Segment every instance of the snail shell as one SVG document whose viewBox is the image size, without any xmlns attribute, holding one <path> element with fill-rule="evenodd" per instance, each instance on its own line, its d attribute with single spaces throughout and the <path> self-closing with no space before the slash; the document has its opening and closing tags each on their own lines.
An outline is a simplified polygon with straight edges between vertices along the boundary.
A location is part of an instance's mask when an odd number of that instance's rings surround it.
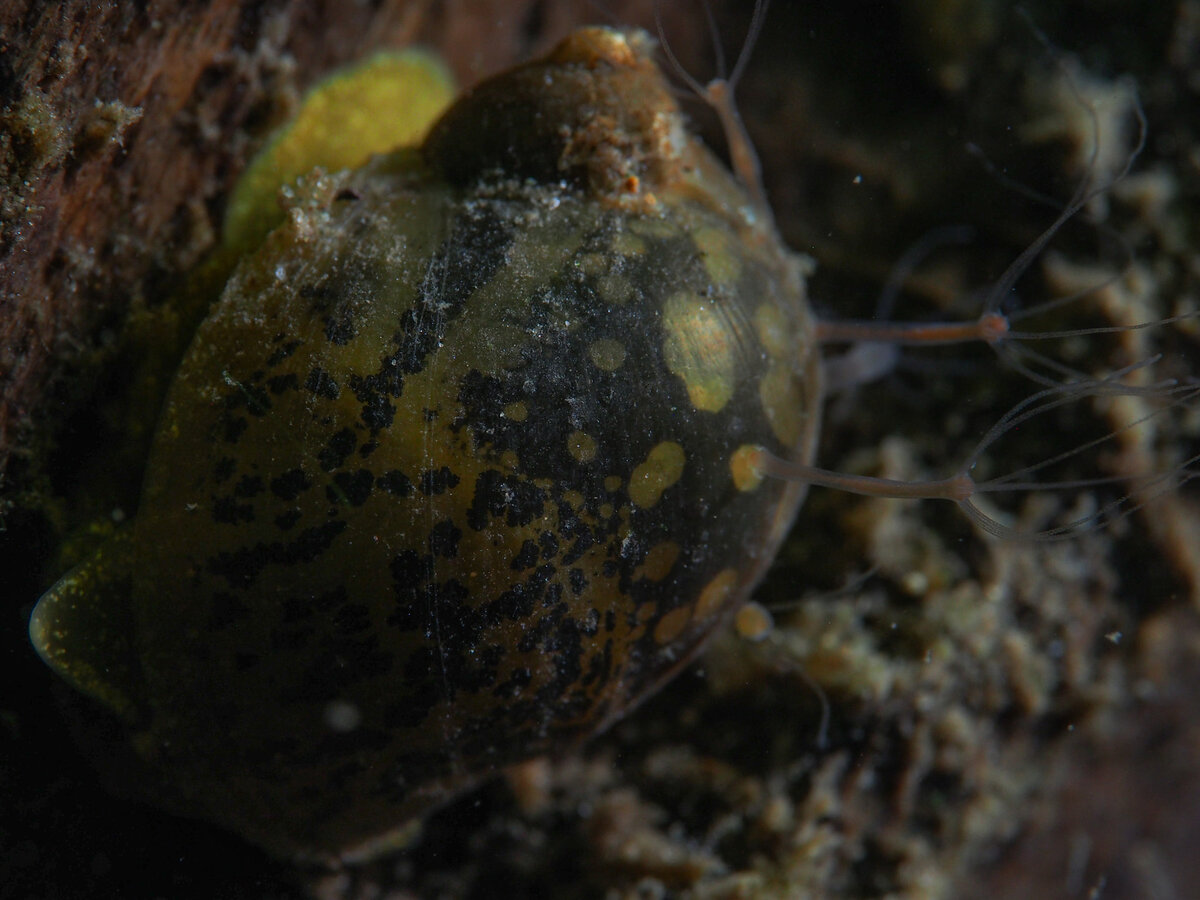
<svg viewBox="0 0 1200 900">
<path fill-rule="evenodd" d="M 570 37 L 547 57 L 488 80 L 449 109 L 422 147 L 377 158 L 360 170 L 317 179 L 283 225 L 239 268 L 198 332 L 173 382 L 149 460 L 140 510 L 131 529 L 42 598 L 30 627 L 36 647 L 61 676 L 119 713 L 163 803 L 232 828 L 280 856 L 346 862 L 378 852 L 409 822 L 508 763 L 569 748 L 606 727 L 660 686 L 736 611 L 770 562 L 803 496 L 803 485 L 761 478 L 748 462 L 751 447 L 809 462 L 819 421 L 819 364 L 799 266 L 736 182 L 685 128 L 642 34 L 589 28 Z"/>
</svg>

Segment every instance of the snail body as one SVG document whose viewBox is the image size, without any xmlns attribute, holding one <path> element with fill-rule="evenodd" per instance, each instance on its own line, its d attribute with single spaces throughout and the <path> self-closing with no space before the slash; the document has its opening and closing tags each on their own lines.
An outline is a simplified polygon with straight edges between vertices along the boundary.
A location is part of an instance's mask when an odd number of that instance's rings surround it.
<svg viewBox="0 0 1200 900">
<path fill-rule="evenodd" d="M 642 35 L 585 28 L 545 57 L 485 82 L 450 108 L 420 147 L 378 157 L 359 170 L 314 179 L 282 225 L 240 266 L 197 334 L 172 384 L 151 453 L 137 519 L 124 535 L 42 597 L 30 626 L 35 647 L 66 680 L 125 719 L 136 754 L 170 806 L 222 824 L 284 857 L 337 863 L 363 859 L 392 844 L 405 825 L 508 763 L 566 749 L 607 727 L 676 673 L 741 605 L 770 562 L 804 495 L 803 483 L 763 478 L 752 463 L 759 451 L 809 464 L 820 419 L 819 359 L 800 266 L 734 179 L 686 129 Z"/>
</svg>

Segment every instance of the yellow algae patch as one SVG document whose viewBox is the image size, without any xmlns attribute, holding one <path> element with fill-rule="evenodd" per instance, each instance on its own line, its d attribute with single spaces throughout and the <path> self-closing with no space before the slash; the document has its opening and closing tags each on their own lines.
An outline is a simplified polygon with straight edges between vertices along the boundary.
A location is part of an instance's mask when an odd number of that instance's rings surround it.
<svg viewBox="0 0 1200 900">
<path fill-rule="evenodd" d="M 658 503 L 664 491 L 676 483 L 682 474 L 686 458 L 683 449 L 678 443 L 668 441 L 657 444 L 650 452 L 645 462 L 638 465 L 631 476 L 628 490 L 631 501 L 641 508 L 651 508 Z"/>
<path fill-rule="evenodd" d="M 503 409 L 503 413 L 507 419 L 517 422 L 524 422 L 528 416 L 528 409 L 526 405 L 523 401 L 516 401 L 506 405 Z"/>
<path fill-rule="evenodd" d="M 661 645 L 666 645 L 672 643 L 683 633 L 691 618 L 691 611 L 689 607 L 685 606 L 672 610 L 662 617 L 655 627 L 653 635 L 656 642 Z"/>
<path fill-rule="evenodd" d="M 224 243 L 249 250 L 284 219 L 277 202 L 278 189 L 319 166 L 331 172 L 361 166 L 371 155 L 420 142 L 438 115 L 449 105 L 455 94 L 453 79 L 445 65 L 432 53 L 411 48 L 402 52 L 382 52 L 317 84 L 306 96 L 295 119 L 276 134 L 241 176 L 231 197 L 224 227 Z"/>
<path fill-rule="evenodd" d="M 615 492 L 621 487 L 623 480 L 619 475 L 610 475 L 605 477 L 603 484 L 605 489 L 610 492 Z"/>
<path fill-rule="evenodd" d="M 692 403 L 697 409 L 713 412 L 721 410 L 731 397 L 733 390 L 734 358 L 730 331 L 725 321 L 718 313 L 712 302 L 693 294 L 681 291 L 668 298 L 664 307 L 666 338 L 664 353 L 668 369 L 684 381 Z"/>
<path fill-rule="evenodd" d="M 788 447 L 796 447 L 803 433 L 804 399 L 797 379 L 789 366 L 773 361 L 759 385 L 759 398 L 771 429 L 775 436 Z"/>
<path fill-rule="evenodd" d="M 734 482 L 739 491 L 749 492 L 757 489 L 765 478 L 756 464 L 760 448 L 756 445 L 745 444 L 738 447 L 730 458 L 730 467 Z"/>
<path fill-rule="evenodd" d="M 589 462 L 595 458 L 597 446 L 595 440 L 585 432 L 579 431 L 574 431 L 567 437 L 567 449 L 572 458 L 581 463 Z"/>
<path fill-rule="evenodd" d="M 600 339 L 593 342 L 588 349 L 589 358 L 596 367 L 606 372 L 614 372 L 622 366 L 627 356 L 626 348 L 620 341 L 613 339 Z"/>
<path fill-rule="evenodd" d="M 707 618 L 721 612 L 737 586 L 738 578 L 738 571 L 732 568 L 726 568 L 717 574 L 702 590 L 695 606 L 695 616 L 698 620 Z"/>
<path fill-rule="evenodd" d="M 741 271 L 740 261 L 731 251 L 731 243 L 727 232 L 714 228 L 701 228 L 694 233 L 693 240 L 701 252 L 705 269 L 714 284 L 722 286 L 732 285 L 737 279 Z"/>
<path fill-rule="evenodd" d="M 680 555 L 680 546 L 674 541 L 665 541 L 654 546 L 647 553 L 645 558 L 634 574 L 634 579 L 645 578 L 652 581 L 660 581 L 668 575 Z"/>
</svg>

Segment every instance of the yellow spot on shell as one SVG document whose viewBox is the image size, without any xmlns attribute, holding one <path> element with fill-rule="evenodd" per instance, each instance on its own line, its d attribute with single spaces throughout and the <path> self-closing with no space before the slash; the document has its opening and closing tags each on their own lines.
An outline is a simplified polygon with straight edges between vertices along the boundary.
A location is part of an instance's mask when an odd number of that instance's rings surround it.
<svg viewBox="0 0 1200 900">
<path fill-rule="evenodd" d="M 702 228 L 695 232 L 693 238 L 702 255 L 704 266 L 713 284 L 724 286 L 732 285 L 740 274 L 741 267 L 738 259 L 731 251 L 729 236 L 725 231 L 714 228 Z"/>
<path fill-rule="evenodd" d="M 516 422 L 524 422 L 528 416 L 528 409 L 525 403 L 521 401 L 516 401 L 507 405 L 502 409 L 505 417 Z"/>
<path fill-rule="evenodd" d="M 682 447 L 678 443 L 668 441 L 657 444 L 650 452 L 646 460 L 635 468 L 629 483 L 629 496 L 633 503 L 642 508 L 651 508 L 658 503 L 664 491 L 676 483 L 682 475 L 686 457 Z"/>
<path fill-rule="evenodd" d="M 738 571 L 732 568 L 726 568 L 720 572 L 703 588 L 695 605 L 695 617 L 699 620 L 708 618 L 719 613 L 724 609 L 738 582 Z"/>
<path fill-rule="evenodd" d="M 759 384 L 759 397 L 770 427 L 776 438 L 789 447 L 795 447 L 803 435 L 804 396 L 800 388 L 798 378 L 788 365 L 773 361 Z"/>
<path fill-rule="evenodd" d="M 740 445 L 730 458 L 730 468 L 735 485 L 739 491 L 753 491 L 761 485 L 764 477 L 755 464 L 759 449 L 757 445 Z"/>
<path fill-rule="evenodd" d="M 654 630 L 654 639 L 660 645 L 666 645 L 672 643 L 683 633 L 691 618 L 691 611 L 689 607 L 683 606 L 670 611 L 659 620 Z"/>
<path fill-rule="evenodd" d="M 783 313 L 778 307 L 763 303 L 755 311 L 754 322 L 760 343 L 771 357 L 775 359 L 786 358 L 793 349 L 796 340 L 794 329 L 789 328 L 787 320 Z"/>
<path fill-rule="evenodd" d="M 572 431 L 567 440 L 567 448 L 569 453 L 577 462 L 584 463 L 589 462 L 595 458 L 597 447 L 595 440 L 585 432 L 579 431 Z"/>
<path fill-rule="evenodd" d="M 634 573 L 634 579 L 644 578 L 654 581 L 660 581 L 668 575 L 680 555 L 680 546 L 674 541 L 665 541 L 654 546 L 647 553 L 643 562 Z"/>
<path fill-rule="evenodd" d="M 713 412 L 720 411 L 732 396 L 734 360 L 730 329 L 711 301 L 693 294 L 682 292 L 671 296 L 664 305 L 665 327 L 668 335 L 664 347 L 665 360 L 669 370 L 684 381 L 692 403 L 697 409 Z"/>
<path fill-rule="evenodd" d="M 625 347 L 620 341 L 612 339 L 600 339 L 593 342 L 588 349 L 589 358 L 596 367 L 606 372 L 614 372 L 622 366 L 626 358 L 627 352 Z"/>
<path fill-rule="evenodd" d="M 774 626 L 774 620 L 769 610 L 758 603 L 750 602 L 742 607 L 736 615 L 734 624 L 737 632 L 740 636 L 748 640 L 757 641 L 764 639 L 770 632 Z"/>
</svg>

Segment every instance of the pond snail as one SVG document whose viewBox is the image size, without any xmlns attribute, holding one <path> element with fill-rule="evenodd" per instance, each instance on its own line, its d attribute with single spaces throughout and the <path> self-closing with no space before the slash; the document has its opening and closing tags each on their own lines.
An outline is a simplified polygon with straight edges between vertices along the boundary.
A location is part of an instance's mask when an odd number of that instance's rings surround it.
<svg viewBox="0 0 1200 900">
<path fill-rule="evenodd" d="M 747 599 L 785 535 L 811 480 L 858 487 L 810 469 L 822 400 L 818 324 L 806 304 L 802 262 L 779 241 L 769 214 L 687 130 L 644 34 L 585 28 L 544 57 L 483 82 L 444 113 L 421 147 L 379 156 L 358 170 L 317 178 L 260 248 L 242 263 L 197 333 L 171 387 L 149 460 L 139 513 L 130 527 L 41 598 L 29 627 L 38 652 L 65 680 L 124 719 L 145 780 L 161 804 L 226 826 L 284 858 L 338 864 L 366 859 L 398 843 L 407 824 L 509 763 L 567 749 L 606 728 L 678 672 Z M 962 476 L 912 493 L 966 499 L 972 483 Z"/>
</svg>

